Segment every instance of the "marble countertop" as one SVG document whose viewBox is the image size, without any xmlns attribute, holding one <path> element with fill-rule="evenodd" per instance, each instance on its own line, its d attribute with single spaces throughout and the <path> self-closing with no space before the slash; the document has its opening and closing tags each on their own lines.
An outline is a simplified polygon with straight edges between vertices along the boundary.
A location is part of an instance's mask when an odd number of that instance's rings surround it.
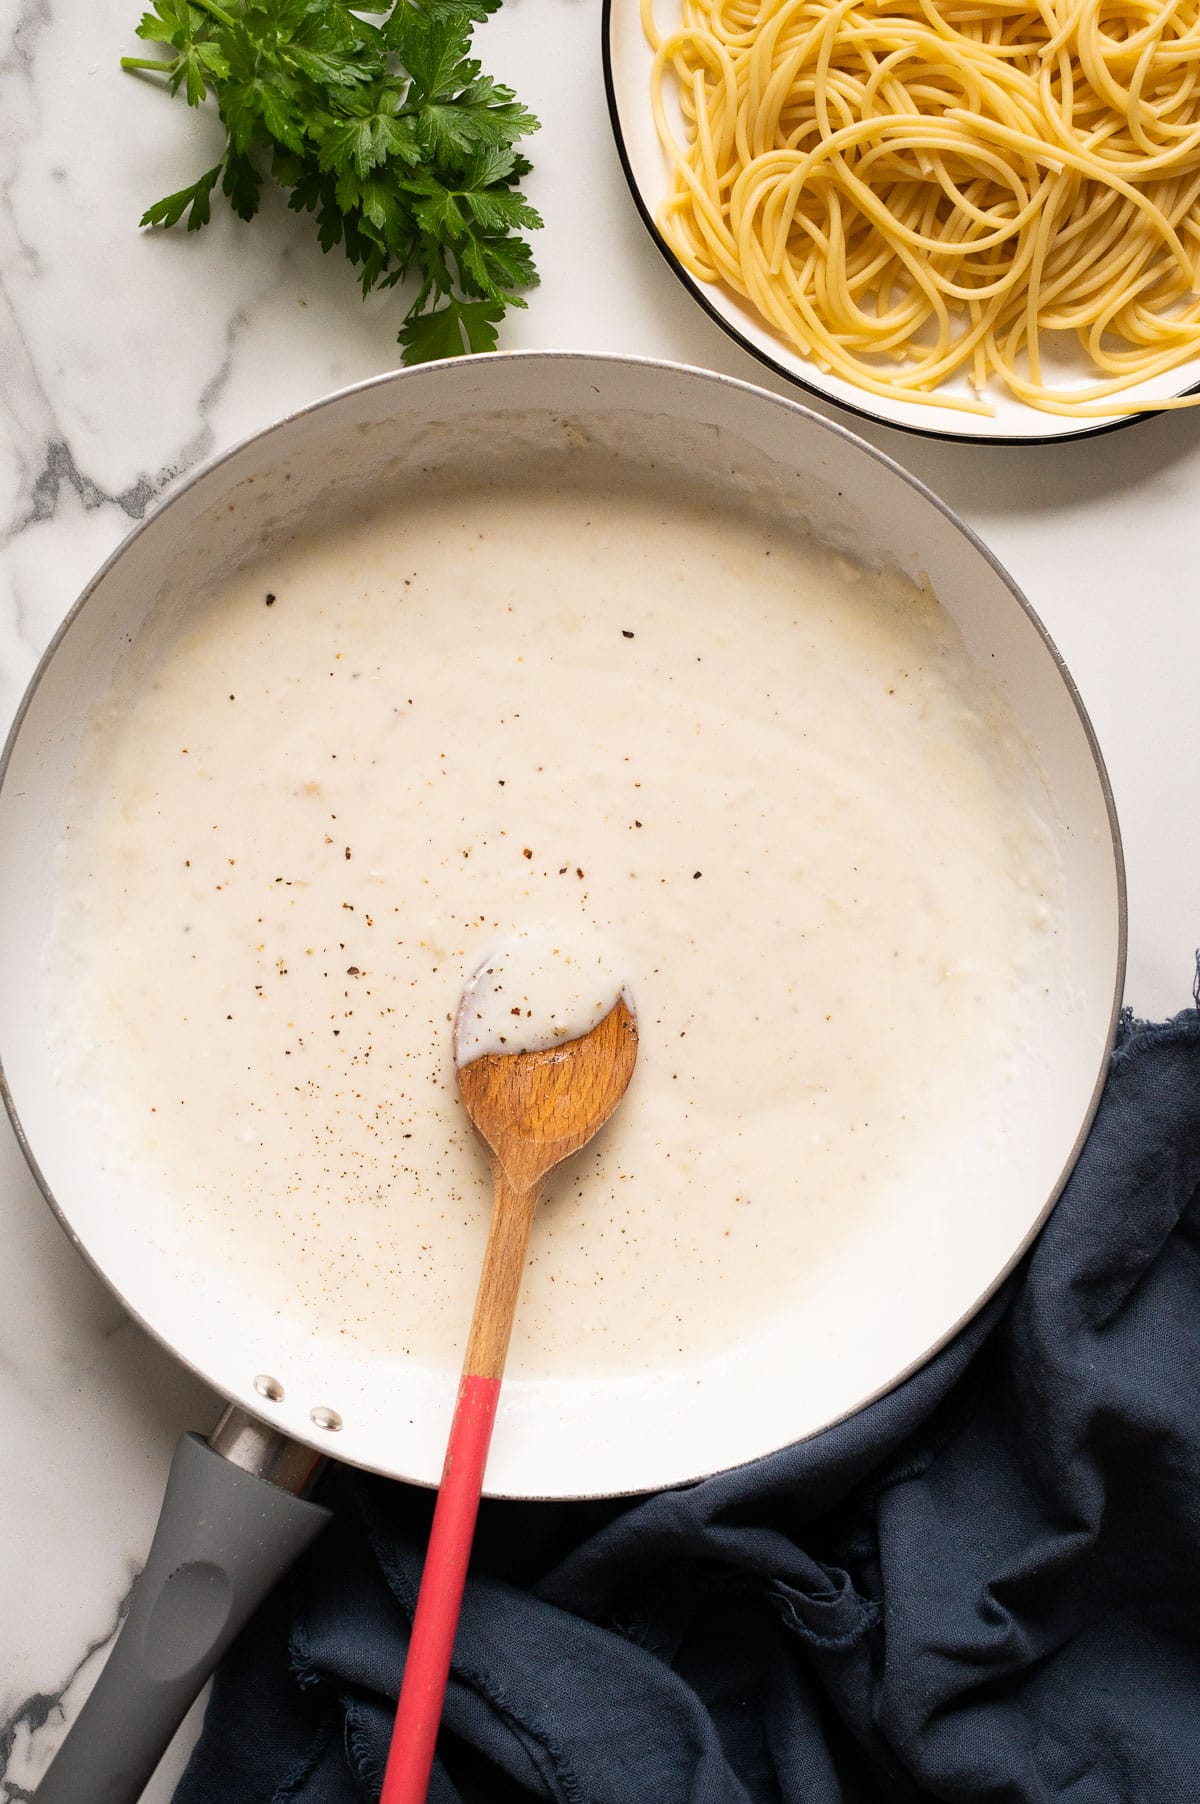
<svg viewBox="0 0 1200 1804">
<path fill-rule="evenodd" d="M 54 628 L 95 567 L 173 483 L 200 462 L 299 404 L 395 365 L 396 298 L 382 295 L 362 305 L 343 259 L 322 257 L 309 226 L 273 202 L 252 229 L 219 207 L 205 234 L 139 234 L 142 207 L 203 169 L 218 126 L 118 71 L 140 10 L 77 0 L 2 0 L 0 7 L 0 733 Z M 1200 923 L 1197 671 L 1200 667 L 1200 412 L 1169 415 L 1109 436 L 1052 449 L 944 445 L 849 423 L 924 479 L 967 519 L 1023 586 L 1073 671 L 1107 758 L 1129 864 L 1130 951 L 1127 999 L 1141 1015 L 1165 1015 L 1187 1005 Z M 0 1402 L 8 1447 L 0 1487 L 0 1804 L 26 1799 L 98 1669 L 151 1534 L 173 1445 L 182 1427 L 210 1428 L 221 1405 L 136 1328 L 71 1249 L 39 1196 L 6 1123 L 0 1129 Z M 504 330 L 505 347 L 578 348 L 668 356 L 789 391 L 740 351 L 691 303 L 648 241 L 627 194 L 611 141 L 601 82 L 599 0 L 508 0 L 482 36 L 488 69 L 511 81 L 544 122 L 528 192 L 547 220 L 536 247 L 544 283 Z M 164 1804 L 183 1759 L 175 1749 L 146 1797 Z"/>
</svg>

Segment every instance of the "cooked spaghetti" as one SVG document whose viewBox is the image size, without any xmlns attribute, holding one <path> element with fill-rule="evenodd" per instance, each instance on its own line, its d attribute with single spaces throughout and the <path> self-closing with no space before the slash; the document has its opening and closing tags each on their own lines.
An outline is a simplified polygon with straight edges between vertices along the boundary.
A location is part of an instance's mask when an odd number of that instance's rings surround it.
<svg viewBox="0 0 1200 1804">
<path fill-rule="evenodd" d="M 1093 415 L 1184 402 L 1122 398 L 1124 390 L 1200 355 L 1200 0 L 682 0 L 681 26 L 664 37 L 655 26 L 652 0 L 641 0 L 643 26 L 654 50 L 653 107 L 672 173 L 656 222 L 671 251 L 697 280 L 722 283 L 751 303 L 766 323 L 821 370 L 888 398 L 994 413 L 988 390 L 996 381 L 1022 402 L 1052 413 Z M 1083 350 L 1085 382 L 1054 385 L 1051 367 L 1063 368 L 1062 333 Z"/>
</svg>

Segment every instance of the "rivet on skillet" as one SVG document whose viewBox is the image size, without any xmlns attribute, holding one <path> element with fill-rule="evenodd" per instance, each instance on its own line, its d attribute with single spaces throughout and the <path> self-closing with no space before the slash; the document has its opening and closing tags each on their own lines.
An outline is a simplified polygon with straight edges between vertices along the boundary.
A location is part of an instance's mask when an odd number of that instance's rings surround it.
<svg viewBox="0 0 1200 1804">
<path fill-rule="evenodd" d="M 275 1378 L 267 1374 L 258 1374 L 254 1380 L 254 1388 L 257 1394 L 267 1400 L 274 1402 L 281 1402 L 284 1398 L 285 1393 L 282 1384 Z"/>
<path fill-rule="evenodd" d="M 340 1430 L 343 1425 L 343 1419 L 337 1411 L 325 1406 L 316 1406 L 310 1412 L 310 1418 L 316 1426 L 334 1432 Z"/>
</svg>

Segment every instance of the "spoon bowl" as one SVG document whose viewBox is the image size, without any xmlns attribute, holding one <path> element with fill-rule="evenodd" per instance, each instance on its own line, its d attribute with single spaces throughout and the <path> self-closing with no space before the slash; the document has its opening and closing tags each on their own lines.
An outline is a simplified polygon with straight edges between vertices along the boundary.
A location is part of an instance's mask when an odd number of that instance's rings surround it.
<svg viewBox="0 0 1200 1804">
<path fill-rule="evenodd" d="M 539 1050 L 486 1054 L 458 1067 L 458 1087 L 469 1117 L 488 1150 L 495 1175 L 518 1189 L 541 1183 L 551 1170 L 587 1143 L 616 1109 L 632 1076 L 637 1053 L 637 1021 L 624 993 L 605 1017 L 586 1035 Z"/>
</svg>

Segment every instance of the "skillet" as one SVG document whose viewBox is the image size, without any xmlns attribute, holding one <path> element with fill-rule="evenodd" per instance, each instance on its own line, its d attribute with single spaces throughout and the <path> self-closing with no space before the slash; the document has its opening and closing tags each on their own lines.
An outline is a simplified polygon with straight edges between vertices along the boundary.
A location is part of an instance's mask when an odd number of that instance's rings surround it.
<svg viewBox="0 0 1200 1804">
<path fill-rule="evenodd" d="M 1119 1006 L 1124 971 L 1125 907 L 1119 836 L 1101 756 L 1072 680 L 1026 601 L 976 538 L 912 477 L 847 432 L 794 404 L 730 379 L 663 363 L 566 353 L 525 353 L 455 361 L 382 377 L 331 397 L 272 427 L 190 478 L 116 551 L 73 608 L 34 676 L 0 766 L 0 1052 L 5 1100 L 36 1178 L 70 1237 L 146 1329 L 232 1401 L 212 1439 L 182 1442 L 154 1550 L 123 1636 L 38 1795 L 46 1803 L 135 1799 L 192 1698 L 250 1610 L 326 1518 L 304 1494 L 322 1457 L 332 1455 L 400 1479 L 435 1484 L 453 1400 L 453 1378 L 398 1361 L 367 1357 L 262 1302 L 223 1307 L 224 1274 L 193 1255 L 184 1239 L 144 1234 L 147 1209 L 102 1117 L 81 1112 L 76 1087 L 59 1078 L 44 943 L 57 903 L 57 863 L 83 731 L 161 593 L 249 556 L 322 508 L 407 467 L 453 471 L 472 457 L 519 459 L 521 445 L 602 441 L 627 467 L 745 469 L 829 543 L 929 582 L 976 660 L 991 670 L 1021 726 L 1064 878 L 1061 1003 L 1040 1025 L 1019 1080 L 1007 1088 L 998 1144 L 979 1152 L 966 1211 L 956 1195 L 932 1195 L 895 1245 L 869 1234 L 853 1247 L 847 1283 L 779 1323 L 776 1335 L 716 1359 L 631 1380 L 511 1383 L 502 1402 L 487 1483 L 492 1495 L 583 1498 L 679 1484 L 762 1455 L 841 1419 L 896 1384 L 954 1334 L 1012 1268 L 1051 1208 L 1094 1114 Z"/>
</svg>

